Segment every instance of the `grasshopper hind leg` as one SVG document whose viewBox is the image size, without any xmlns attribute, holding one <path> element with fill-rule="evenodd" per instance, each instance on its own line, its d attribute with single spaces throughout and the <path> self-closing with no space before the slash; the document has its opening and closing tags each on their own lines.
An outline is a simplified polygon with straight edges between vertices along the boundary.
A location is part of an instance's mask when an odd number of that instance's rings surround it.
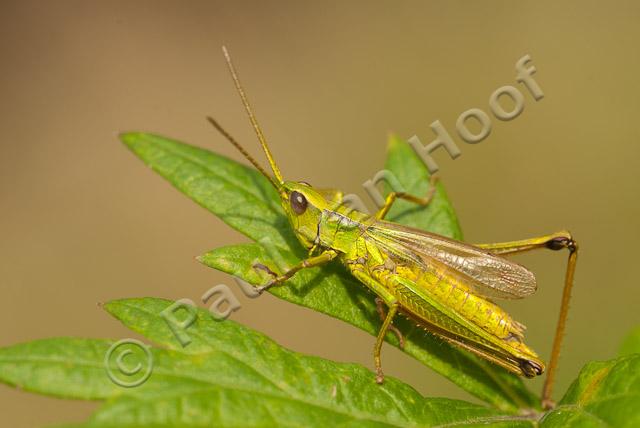
<svg viewBox="0 0 640 428">
<path fill-rule="evenodd" d="M 568 231 L 561 231 L 553 234 L 524 240 L 489 244 L 477 244 L 477 246 L 500 256 L 520 253 L 537 249 L 546 249 L 555 251 L 567 249 L 569 253 L 566 270 L 560 309 L 547 374 L 543 388 L 541 400 L 544 409 L 552 409 L 555 405 L 551 396 L 559 359 L 561 346 L 566 324 L 578 253 L 578 244 Z"/>
</svg>

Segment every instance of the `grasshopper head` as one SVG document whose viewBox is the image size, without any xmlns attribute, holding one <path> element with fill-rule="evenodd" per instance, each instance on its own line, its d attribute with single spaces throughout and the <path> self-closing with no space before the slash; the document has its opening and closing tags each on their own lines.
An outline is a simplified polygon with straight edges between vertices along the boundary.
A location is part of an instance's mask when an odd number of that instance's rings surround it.
<svg viewBox="0 0 640 428">
<path fill-rule="evenodd" d="M 305 182 L 284 181 L 280 172 L 265 142 L 261 141 L 275 178 L 268 174 L 253 157 L 249 155 L 243 147 L 213 119 L 209 117 L 208 119 L 220 133 L 228 139 L 269 181 L 277 191 L 280 197 L 282 206 L 300 242 L 307 248 L 311 248 L 317 236 L 318 226 L 323 210 L 334 208 L 341 202 L 341 194 L 336 191 L 318 191 Z"/>
<path fill-rule="evenodd" d="M 315 189 L 305 182 L 283 182 L 280 190 L 281 202 L 284 210 L 299 240 L 305 248 L 310 248 L 314 245 L 318 232 L 318 227 L 323 210 L 332 208 L 332 201 L 327 200 L 323 193 Z"/>
</svg>

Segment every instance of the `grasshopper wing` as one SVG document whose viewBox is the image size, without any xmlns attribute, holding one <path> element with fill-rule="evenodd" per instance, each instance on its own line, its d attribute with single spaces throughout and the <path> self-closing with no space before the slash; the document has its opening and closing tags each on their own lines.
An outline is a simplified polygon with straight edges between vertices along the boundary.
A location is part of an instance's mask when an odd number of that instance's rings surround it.
<svg viewBox="0 0 640 428">
<path fill-rule="evenodd" d="M 397 257 L 411 263 L 421 265 L 427 268 L 434 265 L 444 265 L 454 272 L 463 276 L 467 285 L 480 295 L 490 298 L 517 299 L 533 294 L 537 288 L 534 274 L 522 266 L 499 256 L 494 255 L 485 250 L 457 241 L 417 229 L 385 221 L 376 221 L 367 228 L 366 234 L 378 244 L 383 246 Z"/>
</svg>

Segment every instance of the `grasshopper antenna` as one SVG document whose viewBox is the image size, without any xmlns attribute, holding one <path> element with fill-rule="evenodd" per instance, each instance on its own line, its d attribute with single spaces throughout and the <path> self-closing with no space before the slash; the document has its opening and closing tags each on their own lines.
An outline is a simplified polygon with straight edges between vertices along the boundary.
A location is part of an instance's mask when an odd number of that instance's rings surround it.
<svg viewBox="0 0 640 428">
<path fill-rule="evenodd" d="M 236 140 L 214 119 L 211 117 L 207 116 L 207 120 L 215 127 L 217 131 L 221 134 L 235 147 L 240 151 L 247 160 L 249 160 L 252 165 L 267 178 L 276 189 L 280 190 L 282 186 L 275 182 L 273 179 L 262 167 Z"/>
<path fill-rule="evenodd" d="M 246 110 L 250 121 L 260 142 L 274 174 L 277 180 L 281 183 L 284 181 L 280 171 L 275 162 L 269 148 L 268 148 L 266 140 L 249 103 L 241 84 L 229 54 L 225 46 L 223 46 L 222 49 L 229 69 L 235 84 L 237 90 L 241 98 L 243 104 Z M 228 136 L 229 135 L 222 131 L 224 135 Z M 220 129 L 214 124 L 219 131 Z M 237 143 L 234 143 L 238 148 Z M 247 153 L 243 150 L 242 148 L 243 153 Z"/>
</svg>

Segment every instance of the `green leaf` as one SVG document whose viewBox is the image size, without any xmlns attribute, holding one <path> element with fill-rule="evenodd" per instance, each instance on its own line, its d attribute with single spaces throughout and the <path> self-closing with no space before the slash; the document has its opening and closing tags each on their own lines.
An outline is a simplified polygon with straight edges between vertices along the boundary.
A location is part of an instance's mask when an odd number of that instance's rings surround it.
<svg viewBox="0 0 640 428">
<path fill-rule="evenodd" d="M 588 363 L 582 370 L 578 378 L 571 386 L 556 408 L 544 416 L 541 421 L 541 426 L 545 428 L 558 427 L 578 427 L 582 428 L 597 427 L 640 427 L 640 355 L 636 354 L 609 361 Z"/>
<path fill-rule="evenodd" d="M 0 349 L 0 381 L 28 391 L 65 398 L 72 398 L 88 400 L 105 399 L 121 393 L 122 389 L 109 380 L 106 374 L 103 361 L 110 344 L 108 341 L 70 338 L 58 338 L 56 339 L 44 339 Z"/>
<path fill-rule="evenodd" d="M 387 217 L 388 220 L 425 230 L 462 241 L 462 233 L 454 210 L 447 196 L 442 183 L 439 179 L 436 185 L 436 193 L 429 205 L 425 208 L 407 201 L 399 200 L 393 205 Z M 410 145 L 392 134 L 389 139 L 387 160 L 384 168 L 389 171 L 397 178 L 403 189 L 397 191 L 405 191 L 413 195 L 421 196 L 427 194 L 429 187 L 430 174 L 420 158 L 416 154 Z M 385 188 L 388 192 L 392 190 L 387 182 Z"/>
<path fill-rule="evenodd" d="M 622 344 L 619 351 L 619 356 L 624 356 L 634 354 L 640 354 L 640 327 L 636 327 L 627 335 Z"/>
<path fill-rule="evenodd" d="M 153 363 L 151 375 L 146 382 L 135 388 L 121 388 L 109 383 L 103 364 L 104 354 L 113 342 L 104 340 L 47 339 L 0 350 L 0 380 L 33 391 L 64 397 L 108 399 L 83 426 L 92 427 L 212 427 L 423 427 L 449 425 L 462 426 L 511 421 L 522 424 L 522 418 L 463 401 L 438 398 L 426 399 L 406 384 L 389 377 L 383 386 L 371 382 L 372 373 L 359 365 L 338 363 L 296 353 L 283 348 L 265 336 L 231 321 L 217 322 L 206 310 L 197 309 L 195 322 L 184 331 L 193 341 L 185 347 L 181 345 L 161 315 L 174 302 L 158 299 L 147 298 L 112 301 L 104 307 L 127 326 L 164 347 L 152 347 Z"/>
<path fill-rule="evenodd" d="M 256 240 L 268 235 L 273 245 L 287 249 L 296 239 L 282 210 L 276 191 L 258 171 L 206 150 L 150 134 L 140 133 L 127 133 L 120 136 L 122 140 L 140 159 L 190 198 L 220 218 L 229 225 L 252 239 Z"/>
<path fill-rule="evenodd" d="M 636 354 L 609 361 L 588 363 L 554 410 L 548 412 L 511 414 L 458 400 L 439 398 L 425 398 L 409 386 L 393 378 L 388 378 L 383 386 L 371 382 L 372 372 L 359 365 L 334 362 L 289 351 L 262 334 L 230 321 L 216 321 L 207 310 L 188 307 L 195 321 L 182 331 L 192 340 L 186 347 L 181 344 L 162 315 L 175 307 L 175 303 L 163 299 L 144 298 L 116 300 L 105 305 L 105 309 L 125 325 L 161 346 L 147 346 L 152 356 L 151 376 L 136 388 L 123 388 L 109 381 L 105 368 L 105 355 L 115 342 L 108 340 L 63 338 L 45 339 L 0 349 L 0 381 L 26 390 L 64 398 L 100 399 L 106 401 L 86 423 L 68 425 L 76 427 L 310 427 L 342 426 L 347 427 L 480 427 L 633 427 L 640 426 L 640 355 Z M 124 360 L 130 365 L 141 361 Z"/>
<path fill-rule="evenodd" d="M 257 172 L 228 159 L 182 143 L 149 134 L 131 133 L 122 135 L 123 141 L 144 161 L 180 190 L 256 243 L 219 248 L 204 255 L 199 259 L 206 265 L 231 274 L 255 285 L 264 283 L 268 278 L 252 269 L 254 263 L 259 262 L 268 266 L 274 271 L 281 272 L 292 266 L 305 255 L 280 207 L 277 195 L 267 180 Z M 406 320 L 397 320 L 407 339 L 406 352 L 474 395 L 498 408 L 507 410 L 537 406 L 537 398 L 527 390 L 521 380 L 500 368 L 428 335 Z M 375 309 L 374 297 L 341 266 L 336 263 L 320 268 L 306 269 L 298 273 L 284 286 L 271 289 L 272 294 L 289 301 L 313 309 L 342 320 L 375 335 L 381 324 Z M 442 184 L 438 183 L 436 195 L 427 208 L 415 207 L 400 200 L 390 213 L 390 217 L 411 226 L 422 227 L 447 236 L 459 238 L 461 234 L 453 209 L 447 199 Z M 415 194 L 426 194 L 429 180 L 428 172 L 408 145 L 393 136 L 389 144 L 389 154 L 386 168 L 394 174 L 406 190 Z M 397 340 L 390 335 L 388 341 L 397 346 Z"/>
</svg>

